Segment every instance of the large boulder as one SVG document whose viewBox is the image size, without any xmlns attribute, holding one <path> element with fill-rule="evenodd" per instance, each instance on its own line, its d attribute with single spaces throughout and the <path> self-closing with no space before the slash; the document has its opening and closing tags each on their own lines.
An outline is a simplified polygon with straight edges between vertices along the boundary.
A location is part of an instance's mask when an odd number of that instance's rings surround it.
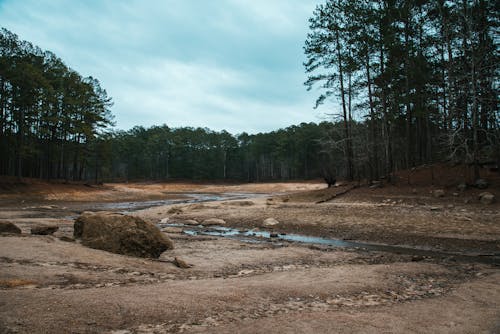
<svg viewBox="0 0 500 334">
<path fill-rule="evenodd" d="M 21 234 L 21 229 L 14 224 L 10 222 L 6 221 L 0 221 L 0 233 Z"/>
<path fill-rule="evenodd" d="M 74 237 L 81 240 L 83 245 L 93 248 L 108 251 L 114 253 L 147 258 L 157 258 L 166 250 L 174 248 L 171 240 L 166 236 L 154 225 L 145 221 L 138 217 L 130 216 L 117 213 L 105 212 L 85 212 L 77 218 L 74 224 Z"/>
</svg>

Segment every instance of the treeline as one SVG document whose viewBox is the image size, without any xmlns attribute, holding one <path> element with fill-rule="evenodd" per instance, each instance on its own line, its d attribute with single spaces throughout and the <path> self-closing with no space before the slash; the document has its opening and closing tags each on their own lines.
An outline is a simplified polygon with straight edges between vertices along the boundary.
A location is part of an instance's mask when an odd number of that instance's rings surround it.
<svg viewBox="0 0 500 334">
<path fill-rule="evenodd" d="M 17 36 L 5 29 L 0 29 L 0 175 L 15 175 L 20 178 L 27 177 L 70 179 L 80 180 L 89 172 L 91 159 L 96 160 L 94 147 L 100 130 L 111 124 L 111 100 L 95 78 L 82 76 L 64 64 L 62 60 L 49 51 L 44 51 L 28 42 L 19 40 Z"/>
<path fill-rule="evenodd" d="M 475 177 L 479 178 L 479 165 L 489 162 L 500 163 L 499 96 L 499 8 L 497 2 L 484 0 L 422 1 L 396 0 L 329 0 L 317 7 L 310 19 L 310 30 L 304 48 L 306 57 L 305 68 L 308 75 L 306 86 L 310 89 L 317 86 L 322 90 L 316 106 L 334 99 L 341 106 L 333 112 L 342 126 L 341 131 L 324 144 L 330 147 L 329 151 L 341 159 L 337 172 L 351 178 L 366 176 L 372 179 L 391 175 L 393 171 L 443 160 L 474 166 Z"/>
<path fill-rule="evenodd" d="M 234 136 L 225 131 L 217 132 L 204 128 L 170 128 L 166 125 L 147 128 L 135 127 L 128 131 L 111 132 L 101 137 L 98 146 L 98 161 L 99 179 L 111 180 L 148 179 L 160 180 L 175 179 L 229 179 L 247 181 L 302 179 L 316 178 L 321 176 L 325 156 L 322 152 L 321 141 L 324 135 L 332 129 L 332 124 L 325 122 L 320 124 L 304 123 L 268 133 L 250 134 L 244 133 Z"/>
<path fill-rule="evenodd" d="M 2 28 L 0 35 L 0 175 L 54 179 L 95 181 L 153 179 L 229 179 L 252 181 L 345 177 L 349 179 L 391 177 L 395 171 L 429 163 L 447 161 L 474 166 L 475 178 L 479 177 L 479 165 L 489 162 L 500 164 L 499 58 L 498 45 L 499 10 L 494 2 L 479 0 L 444 1 L 370 0 L 329 0 L 317 7 L 310 20 L 310 32 L 305 43 L 307 88 L 319 86 L 322 91 L 316 106 L 335 99 L 340 107 L 332 112 L 332 122 L 302 124 L 267 133 L 231 135 L 225 131 L 217 132 L 204 128 L 135 127 L 128 131 L 111 131 L 111 100 L 96 79 L 79 75 L 51 52 L 43 51 Z"/>
</svg>

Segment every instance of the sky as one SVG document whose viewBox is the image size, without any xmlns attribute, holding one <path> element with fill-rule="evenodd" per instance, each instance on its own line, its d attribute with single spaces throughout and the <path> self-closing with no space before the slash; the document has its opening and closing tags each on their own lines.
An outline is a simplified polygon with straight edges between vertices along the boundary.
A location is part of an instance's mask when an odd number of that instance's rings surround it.
<svg viewBox="0 0 500 334">
<path fill-rule="evenodd" d="M 319 0 L 84 0 L 0 0 L 0 25 L 43 49 L 52 51 L 69 66 L 84 76 L 92 76 L 98 79 L 114 101 L 112 112 L 115 116 L 116 128 L 125 130 L 137 125 L 148 127 L 154 125 L 206 127 L 217 131 L 226 130 L 234 134 L 265 132 L 304 122 L 317 122 L 324 119 L 320 110 L 312 109 L 319 91 L 307 92 L 303 83 L 306 79 L 303 64 L 305 57 L 302 50 L 308 31 L 308 20 Z"/>
</svg>

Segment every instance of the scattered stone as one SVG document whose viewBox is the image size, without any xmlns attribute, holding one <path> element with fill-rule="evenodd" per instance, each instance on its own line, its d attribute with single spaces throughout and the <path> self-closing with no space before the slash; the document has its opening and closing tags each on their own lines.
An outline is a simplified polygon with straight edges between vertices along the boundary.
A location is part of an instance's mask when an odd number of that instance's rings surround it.
<svg viewBox="0 0 500 334">
<path fill-rule="evenodd" d="M 186 220 L 182 222 L 186 225 L 199 225 L 199 222 L 195 220 L 189 219 L 191 220 Z"/>
<path fill-rule="evenodd" d="M 273 218 L 268 218 L 263 221 L 263 226 L 274 226 L 279 224 L 279 221 Z"/>
<path fill-rule="evenodd" d="M 425 257 L 418 255 L 414 255 L 413 257 L 412 255 L 411 261 L 414 262 L 419 262 L 424 260 L 425 258 Z"/>
<path fill-rule="evenodd" d="M 20 234 L 21 234 L 21 229 L 14 224 L 10 222 L 6 221 L 0 221 L 0 233 Z"/>
<path fill-rule="evenodd" d="M 451 194 L 455 197 L 458 197 L 459 195 L 459 193 L 455 192 Z"/>
<path fill-rule="evenodd" d="M 380 181 L 372 181 L 372 183 L 370 187 L 368 188 L 373 189 L 382 188 L 383 186 L 382 182 Z"/>
<path fill-rule="evenodd" d="M 464 201 L 464 204 L 469 204 L 470 203 L 470 199 L 466 198 L 468 199 L 464 199 L 463 203 Z"/>
<path fill-rule="evenodd" d="M 289 202 L 290 198 L 288 197 L 284 197 L 283 199 L 282 197 L 282 202 L 287 203 L 285 202 Z"/>
<path fill-rule="evenodd" d="M 270 237 L 273 238 L 278 238 L 279 235 L 276 233 L 270 233 Z"/>
<path fill-rule="evenodd" d="M 83 245 L 92 248 L 104 250 L 114 253 L 147 258 L 157 258 L 166 250 L 174 248 L 171 240 L 157 228 L 152 224 L 137 217 L 108 212 L 85 212 L 77 218 L 74 224 L 74 237 L 81 240 Z"/>
<path fill-rule="evenodd" d="M 432 193 L 434 197 L 439 198 L 444 197 L 445 195 L 445 191 L 442 189 L 437 189 L 432 192 Z"/>
<path fill-rule="evenodd" d="M 481 203 L 487 205 L 494 203 L 496 198 L 495 199 L 495 195 L 489 192 L 483 192 L 478 196 Z"/>
<path fill-rule="evenodd" d="M 186 261 L 178 257 L 175 257 L 173 263 L 178 267 L 183 269 L 187 269 L 192 267 L 192 265 L 187 263 Z"/>
<path fill-rule="evenodd" d="M 202 225 L 206 226 L 217 225 L 225 225 L 226 223 L 223 219 L 213 218 L 209 218 L 211 219 L 207 219 L 202 222 Z"/>
<path fill-rule="evenodd" d="M 411 192 L 413 193 L 411 194 L 417 194 L 418 192 L 416 188 L 413 188 Z"/>
<path fill-rule="evenodd" d="M 457 190 L 461 192 L 465 191 L 467 188 L 467 184 L 463 182 L 464 183 L 459 183 L 461 184 L 457 185 Z"/>
<path fill-rule="evenodd" d="M 476 181 L 474 185 L 479 189 L 484 189 L 488 188 L 489 185 L 487 181 L 483 179 L 480 179 L 476 180 Z"/>
<path fill-rule="evenodd" d="M 58 226 L 52 225 L 39 225 L 31 228 L 31 234 L 36 235 L 50 235 L 56 232 L 59 228 Z"/>
<path fill-rule="evenodd" d="M 454 205 L 452 204 L 448 204 L 447 207 L 449 209 L 453 209 L 454 207 Z"/>
<path fill-rule="evenodd" d="M 441 209 L 441 207 L 433 206 L 429 208 L 431 209 L 429 210 L 434 211 L 440 211 Z"/>
</svg>

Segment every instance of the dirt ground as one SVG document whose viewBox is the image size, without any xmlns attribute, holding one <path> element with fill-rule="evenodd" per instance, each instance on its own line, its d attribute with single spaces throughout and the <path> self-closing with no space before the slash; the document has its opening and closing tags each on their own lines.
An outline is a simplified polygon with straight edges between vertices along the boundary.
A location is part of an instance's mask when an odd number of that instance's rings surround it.
<svg viewBox="0 0 500 334">
<path fill-rule="evenodd" d="M 0 187 L 0 220 L 13 222 L 23 230 L 21 235 L 1 235 L 0 243 L 0 333 L 356 333 L 500 333 L 500 272 L 497 261 L 500 251 L 500 203 L 485 205 L 478 202 L 479 189 L 461 191 L 446 186 L 444 197 L 434 197 L 430 186 L 387 186 L 375 189 L 345 185 L 328 189 L 321 183 L 219 184 L 163 183 L 106 184 L 101 186 L 52 184 L 34 181 L 28 185 L 4 184 Z M 82 210 L 100 210 L 103 202 L 143 201 L 165 199 L 181 201 L 191 193 L 236 194 L 249 198 L 191 203 L 166 204 L 140 208 L 132 213 L 154 223 L 165 222 L 179 223 L 195 220 L 200 223 L 209 218 L 223 219 L 229 227 L 314 236 L 432 251 L 428 257 L 409 253 L 291 242 L 276 238 L 254 242 L 215 236 L 184 234 L 185 226 L 164 229 L 175 244 L 174 250 L 164 252 L 158 260 L 133 258 L 88 248 L 71 241 L 74 219 Z M 41 223 L 60 226 L 53 236 L 30 235 L 30 228 Z M 193 266 L 188 269 L 177 268 L 173 262 L 177 256 Z M 263 221 L 273 217 L 278 223 L 268 227 Z M 498 187 L 487 189 L 499 198 Z"/>
</svg>

